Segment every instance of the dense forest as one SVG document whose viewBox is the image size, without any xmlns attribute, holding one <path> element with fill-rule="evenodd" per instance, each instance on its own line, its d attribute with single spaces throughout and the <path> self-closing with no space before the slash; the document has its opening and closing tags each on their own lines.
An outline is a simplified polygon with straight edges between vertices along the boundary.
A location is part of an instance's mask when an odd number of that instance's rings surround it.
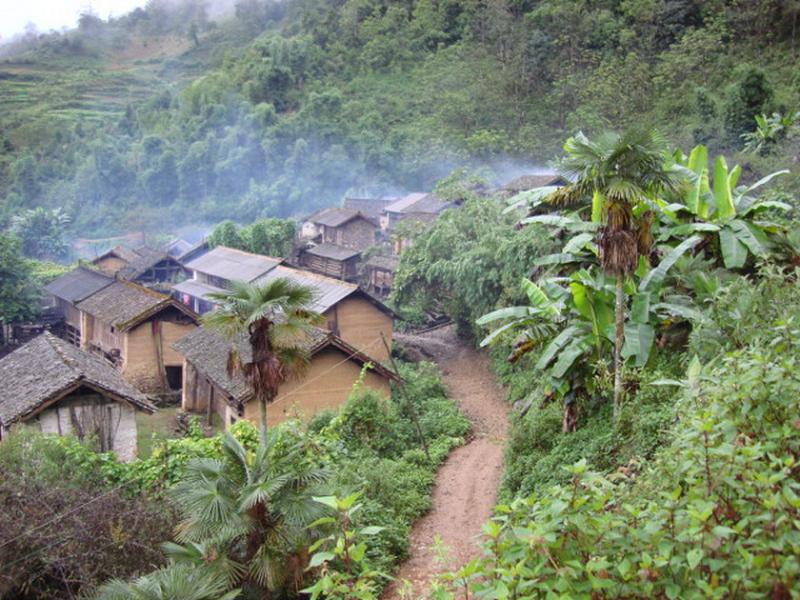
<svg viewBox="0 0 800 600">
<path fill-rule="evenodd" d="M 481 347 L 510 407 L 502 483 L 474 559 L 459 565 L 441 548 L 426 600 L 800 598 L 800 227 L 800 114 L 796 40 L 800 3 L 779 1 L 605 0 L 239 0 L 222 14 L 201 3 L 156 1 L 108 23 L 87 12 L 74 32 L 26 35 L 5 49 L 0 69 L 3 204 L 0 241 L 0 321 L 29 318 L 40 286 L 63 267 L 26 258 L 67 259 L 65 231 L 74 237 L 217 223 L 210 243 L 280 255 L 295 231 L 291 217 L 338 202 L 345 193 L 381 195 L 422 188 L 459 203 L 408 234 L 388 301 L 400 331 L 390 363 L 401 375 L 386 398 L 363 386 L 367 366 L 341 408 L 265 427 L 270 388 L 298 355 L 285 329 L 311 326 L 310 289 L 236 284 L 203 324 L 249 336 L 252 363 L 232 349 L 226 368 L 249 368 L 248 381 L 263 408 L 261 429 L 241 420 L 219 433 L 190 418 L 181 437 L 150 436 L 139 458 L 127 463 L 85 441 L 19 428 L 0 442 L 0 544 L 0 596 L 32 598 L 136 598 L 377 600 L 414 547 L 408 533 L 434 503 L 434 481 L 452 449 L 472 443 L 477 430 L 438 370 L 413 343 L 434 316 L 453 321 L 463 351 Z M 528 190 L 509 198 L 489 192 L 501 180 L 546 164 L 564 174 L 563 185 Z M 477 478 L 469 482 L 477 494 L 495 494 Z"/>
<path fill-rule="evenodd" d="M 238 0 L 229 12 L 213 12 L 204 2 L 151 0 L 146 7 L 107 22 L 88 12 L 81 16 L 79 29 L 64 33 L 28 34 L 2 50 L 0 66 L 0 193 L 2 197 L 1 223 L 32 207 L 63 208 L 72 234 L 86 237 L 141 229 L 162 230 L 182 224 L 294 216 L 337 202 L 345 192 L 376 195 L 431 188 L 436 180 L 459 166 L 484 167 L 489 180 L 503 179 L 556 158 L 566 135 L 643 124 L 662 129 L 674 144 L 685 147 L 702 142 L 715 151 L 738 152 L 746 145 L 742 135 L 756 130 L 755 116 L 765 115 L 758 155 L 748 161 L 756 171 L 791 130 L 798 91 L 795 63 L 799 6 L 790 2 L 701 2 L 692 0 L 514 1 Z"/>
</svg>

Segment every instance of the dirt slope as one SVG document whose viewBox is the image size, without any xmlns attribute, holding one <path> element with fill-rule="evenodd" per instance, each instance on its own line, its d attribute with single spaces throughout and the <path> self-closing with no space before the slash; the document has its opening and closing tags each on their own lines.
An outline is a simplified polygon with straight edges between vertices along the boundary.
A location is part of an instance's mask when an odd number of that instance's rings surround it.
<svg viewBox="0 0 800 600">
<path fill-rule="evenodd" d="M 419 336 L 396 336 L 400 343 L 417 349 L 437 362 L 441 367 L 452 398 L 456 399 L 473 424 L 473 437 L 466 445 L 453 451 L 438 472 L 433 498 L 433 509 L 415 524 L 411 533 L 410 557 L 401 567 L 397 575 L 397 581 L 386 590 L 383 599 L 388 600 L 425 598 L 431 581 L 437 573 L 458 568 L 481 553 L 477 545 L 483 523 L 491 516 L 502 474 L 504 444 L 507 431 L 508 409 L 504 400 L 504 391 L 497 384 L 489 367 L 487 356 L 476 351 L 457 338 L 452 326 Z M 444 564 L 436 559 L 441 554 L 434 546 L 438 535 L 446 551 Z"/>
</svg>

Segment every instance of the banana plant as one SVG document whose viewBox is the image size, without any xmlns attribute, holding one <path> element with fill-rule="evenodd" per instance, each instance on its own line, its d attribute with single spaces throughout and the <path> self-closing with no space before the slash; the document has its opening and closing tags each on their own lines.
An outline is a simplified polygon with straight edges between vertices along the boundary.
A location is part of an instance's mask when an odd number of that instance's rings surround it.
<svg viewBox="0 0 800 600">
<path fill-rule="evenodd" d="M 490 312 L 477 320 L 477 324 L 484 326 L 499 322 L 505 322 L 481 341 L 482 348 L 514 335 L 514 339 L 508 360 L 513 363 L 529 352 L 542 348 L 534 367 L 549 377 L 552 388 L 565 394 L 578 388 L 589 394 L 594 393 L 592 378 L 596 367 L 610 360 L 615 338 L 615 281 L 597 268 L 591 267 L 577 270 L 567 277 L 544 277 L 536 283 L 526 278 L 521 283 L 530 303 L 523 306 L 506 307 Z M 672 293 L 670 288 L 664 285 L 668 272 L 678 260 L 702 241 L 701 236 L 692 236 L 674 248 L 668 248 L 658 266 L 651 269 L 643 257 L 640 261 L 639 268 L 626 282 L 626 295 L 632 299 L 624 327 L 623 358 L 639 367 L 646 365 L 651 355 L 659 328 L 680 320 L 693 322 L 702 321 L 705 317 L 688 296 Z"/>
<path fill-rule="evenodd" d="M 790 172 L 782 170 L 770 174 L 749 186 L 736 186 L 742 171 L 739 165 L 729 169 L 724 156 L 717 156 L 713 164 L 713 176 L 710 181 L 708 150 L 704 145 L 698 145 L 691 152 L 688 157 L 679 152 L 675 155 L 676 161 L 681 165 L 690 183 L 680 199 L 671 202 L 657 201 L 663 224 L 659 237 L 660 241 L 681 240 L 694 234 L 715 237 L 723 263 L 727 269 L 740 269 L 744 266 L 749 256 L 765 257 L 772 247 L 771 237 L 782 229 L 779 225 L 760 218 L 767 209 L 790 211 L 792 206 L 779 201 L 761 200 L 753 196 L 753 192 L 776 177 Z"/>
</svg>

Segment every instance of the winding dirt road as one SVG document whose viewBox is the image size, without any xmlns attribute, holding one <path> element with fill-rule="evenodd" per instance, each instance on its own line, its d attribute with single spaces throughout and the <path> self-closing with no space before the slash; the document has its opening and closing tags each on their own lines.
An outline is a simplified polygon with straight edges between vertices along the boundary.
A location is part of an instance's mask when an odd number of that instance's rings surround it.
<svg viewBox="0 0 800 600">
<path fill-rule="evenodd" d="M 401 344 L 419 349 L 439 364 L 451 396 L 458 402 L 463 412 L 472 422 L 473 436 L 468 443 L 452 452 L 437 474 L 431 511 L 418 521 L 411 530 L 410 557 L 400 567 L 397 577 L 382 596 L 383 600 L 406 600 L 426 598 L 430 584 L 437 573 L 457 569 L 481 553 L 478 544 L 483 523 L 491 517 L 502 475 L 504 445 L 507 433 L 508 413 L 504 391 L 498 385 L 490 369 L 488 357 L 478 352 L 459 339 L 452 326 L 417 336 L 396 336 Z M 445 561 L 441 561 L 441 549 L 437 550 L 437 538 L 441 540 Z"/>
</svg>

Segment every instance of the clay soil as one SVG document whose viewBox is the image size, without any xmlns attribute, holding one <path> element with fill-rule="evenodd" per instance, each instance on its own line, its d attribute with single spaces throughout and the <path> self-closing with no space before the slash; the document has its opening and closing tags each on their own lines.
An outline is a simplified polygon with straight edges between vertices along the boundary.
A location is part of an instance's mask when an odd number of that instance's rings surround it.
<svg viewBox="0 0 800 600">
<path fill-rule="evenodd" d="M 439 364 L 450 393 L 472 423 L 472 434 L 468 443 L 452 452 L 437 474 L 431 511 L 418 521 L 411 531 L 410 556 L 401 566 L 394 582 L 389 586 L 383 596 L 384 600 L 404 600 L 426 598 L 431 583 L 440 572 L 455 570 L 480 554 L 481 526 L 491 517 L 502 475 L 504 445 L 507 433 L 508 413 L 504 391 L 496 382 L 486 355 L 475 350 L 456 336 L 451 326 L 416 336 L 397 335 L 399 343 L 416 350 Z"/>
</svg>

